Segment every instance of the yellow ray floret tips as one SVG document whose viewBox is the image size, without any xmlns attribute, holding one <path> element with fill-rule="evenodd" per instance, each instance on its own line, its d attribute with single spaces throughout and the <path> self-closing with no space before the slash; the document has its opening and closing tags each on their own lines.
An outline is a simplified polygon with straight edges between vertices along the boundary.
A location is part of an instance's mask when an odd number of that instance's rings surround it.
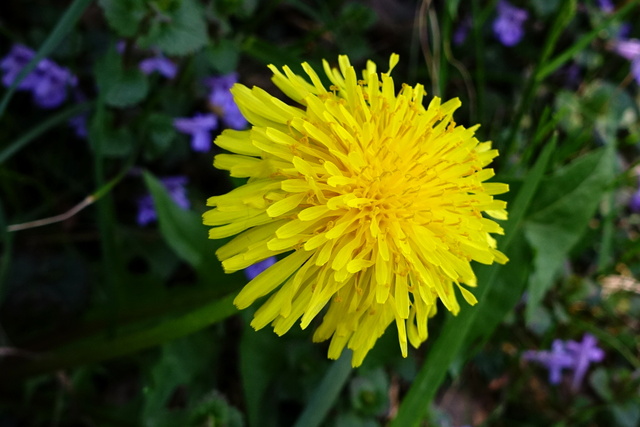
<svg viewBox="0 0 640 427">
<path fill-rule="evenodd" d="M 460 309 L 457 292 L 471 305 L 477 302 L 469 288 L 477 285 L 470 262 L 505 263 L 508 258 L 498 250 L 491 234 L 503 234 L 503 229 L 492 219 L 507 219 L 506 203 L 492 196 L 509 191 L 507 184 L 487 182 L 495 173 L 487 167 L 498 154 L 489 142 L 479 142 L 474 135 L 478 125 L 469 128 L 456 124 L 452 114 L 461 104 L 457 98 L 443 103 L 437 96 L 427 100 L 423 85 L 396 87 L 390 73 L 400 58 L 395 54 L 390 57 L 388 72 L 378 73 L 376 64 L 369 61 L 359 77 L 347 56 L 339 56 L 337 69 L 324 62 L 328 88 L 313 68 L 302 63 L 306 77 L 294 73 L 289 67 L 270 66 L 274 82 L 291 101 L 291 105 L 258 88 L 236 84 L 231 90 L 240 109 L 252 126 L 248 131 L 225 130 L 214 143 L 233 154 L 217 154 L 214 166 L 230 172 L 231 176 L 248 178 L 247 183 L 223 195 L 209 198 L 207 204 L 213 208 L 202 215 L 211 239 L 236 236 L 216 252 L 226 272 L 238 271 L 274 255 L 279 261 L 249 282 L 233 301 L 242 310 L 264 296 L 269 296 L 256 313 L 251 325 L 257 329 L 270 325 L 279 336 L 287 332 L 298 320 L 303 329 L 319 318 L 313 341 L 331 340 L 328 357 L 338 359 L 345 346 L 353 350 L 352 366 L 359 366 L 371 348 L 392 322 L 396 324 L 402 356 L 407 357 L 409 343 L 416 348 L 428 338 L 428 319 L 435 314 L 438 300 L 455 315 Z"/>
</svg>

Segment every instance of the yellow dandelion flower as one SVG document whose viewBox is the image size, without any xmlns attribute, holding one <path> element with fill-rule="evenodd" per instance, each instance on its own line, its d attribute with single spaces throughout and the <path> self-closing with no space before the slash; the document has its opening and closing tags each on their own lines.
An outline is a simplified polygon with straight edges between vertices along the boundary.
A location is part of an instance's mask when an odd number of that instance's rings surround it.
<svg viewBox="0 0 640 427">
<path fill-rule="evenodd" d="M 504 233 L 500 226 L 486 216 L 506 220 L 506 203 L 492 197 L 509 190 L 506 184 L 485 182 L 495 174 L 486 167 L 498 153 L 489 142 L 479 142 L 473 135 L 478 126 L 466 128 L 455 123 L 452 116 L 461 103 L 457 98 L 443 103 L 435 96 L 425 109 L 423 85 L 403 85 L 398 94 L 390 73 L 399 60 L 395 54 L 390 57 L 389 72 L 378 74 L 376 65 L 369 60 L 360 81 L 347 56 L 340 56 L 337 70 L 324 61 L 324 71 L 332 84 L 327 90 L 317 73 L 307 63 L 302 64 L 308 80 L 284 66 L 282 71 L 271 65 L 274 83 L 299 106 L 290 106 L 259 88 L 236 84 L 231 91 L 241 111 L 253 127 L 249 131 L 225 130 L 214 142 L 232 153 L 215 155 L 214 166 L 229 171 L 232 177 L 248 178 L 247 183 L 223 195 L 208 198 L 208 205 L 214 207 L 203 215 L 204 224 L 211 226 L 208 237 L 215 239 L 238 235 L 216 252 L 226 272 L 235 272 L 274 255 L 285 254 L 279 261 L 249 282 L 233 301 L 240 310 L 249 306 L 258 298 L 272 294 L 257 311 L 251 325 L 257 330 L 271 323 L 278 336 L 286 333 L 299 318 L 303 329 L 326 307 L 323 319 L 312 337 L 315 342 L 331 339 L 327 356 L 336 360 L 346 345 L 353 350 L 352 366 L 358 366 L 388 326 L 395 320 L 402 356 L 407 357 L 407 341 L 416 347 L 428 338 L 427 320 L 435 314 L 438 300 L 455 315 L 459 310 L 455 287 L 470 305 L 477 301 L 467 287 L 477 286 L 470 260 L 486 264 L 507 262 L 490 233 Z"/>
</svg>

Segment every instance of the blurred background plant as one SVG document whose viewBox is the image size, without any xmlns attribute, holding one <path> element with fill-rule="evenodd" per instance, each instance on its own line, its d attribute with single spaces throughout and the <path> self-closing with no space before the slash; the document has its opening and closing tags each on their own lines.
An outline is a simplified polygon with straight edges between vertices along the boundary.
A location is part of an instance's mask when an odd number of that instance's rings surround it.
<svg viewBox="0 0 640 427">
<path fill-rule="evenodd" d="M 0 68 L 3 90 L 0 94 L 0 426 L 179 426 L 396 425 L 479 426 L 611 425 L 629 427 L 640 425 L 640 215 L 639 188 L 640 108 L 640 9 L 637 0 L 436 1 L 166 0 L 4 0 L 0 6 Z M 254 331 L 248 326 L 252 311 L 237 312 L 230 301 L 247 279 L 243 274 L 224 275 L 213 253 L 220 244 L 209 240 L 200 219 L 208 195 L 223 193 L 239 183 L 212 168 L 213 138 L 223 130 L 247 127 L 228 90 L 234 82 L 260 86 L 276 94 L 266 64 L 288 65 L 300 73 L 303 60 L 317 67 L 323 57 L 335 64 L 338 54 L 347 54 L 360 68 L 369 57 L 382 65 L 393 51 L 402 55 L 394 74 L 397 83 L 423 83 L 432 95 L 463 100 L 455 121 L 468 126 L 480 122 L 479 139 L 493 141 L 502 154 L 494 165 L 500 182 L 509 182 L 510 217 L 500 247 L 512 259 L 506 266 L 477 267 L 479 305 L 453 318 L 441 312 L 430 325 L 430 340 L 403 360 L 391 327 L 358 370 L 351 371 L 347 359 L 328 361 L 325 344 L 312 344 L 308 329 L 278 337 L 269 330 Z"/>
</svg>

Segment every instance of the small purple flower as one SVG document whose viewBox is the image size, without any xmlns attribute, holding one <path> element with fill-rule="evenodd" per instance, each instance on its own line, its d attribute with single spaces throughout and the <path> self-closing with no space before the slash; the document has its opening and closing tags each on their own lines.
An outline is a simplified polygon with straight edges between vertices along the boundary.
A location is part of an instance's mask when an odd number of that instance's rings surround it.
<svg viewBox="0 0 640 427">
<path fill-rule="evenodd" d="M 76 86 L 78 80 L 68 69 L 61 67 L 54 62 L 48 59 L 43 59 L 37 65 L 35 69 L 24 78 L 22 82 L 18 85 L 18 89 L 32 91 L 34 101 L 40 108 L 55 108 L 64 102 L 67 97 L 67 90 L 69 86 Z M 0 63 L 0 67 L 4 73 L 2 80 L 3 84 L 7 87 L 12 85 L 19 73 L 35 55 L 34 51 L 22 45 L 15 45 L 9 53 Z"/>
<path fill-rule="evenodd" d="M 173 176 L 161 178 L 160 180 L 166 188 L 170 196 L 177 205 L 183 209 L 187 209 L 190 207 L 190 203 L 187 197 L 185 185 L 187 184 L 187 178 L 184 176 Z M 148 194 L 138 199 L 138 209 L 137 222 L 140 226 L 144 226 L 157 219 L 157 214 L 154 205 L 152 195 Z"/>
<path fill-rule="evenodd" d="M 230 90 L 233 85 L 238 82 L 238 77 L 237 73 L 230 73 L 230 74 L 209 78 L 205 80 L 205 85 L 209 87 L 211 91 L 209 97 L 209 103 L 218 114 L 225 126 L 232 129 L 241 130 L 247 127 L 247 121 L 241 113 L 236 103 Z"/>
<path fill-rule="evenodd" d="M 31 60 L 35 56 L 35 52 L 31 49 L 23 45 L 18 44 L 13 46 L 10 52 L 0 62 L 0 68 L 3 72 L 2 82 L 5 87 L 10 87 L 13 83 L 20 72 Z M 27 90 L 31 88 L 33 84 L 34 71 L 33 71 L 23 79 L 18 86 L 18 89 Z"/>
<path fill-rule="evenodd" d="M 192 139 L 191 146 L 194 152 L 206 152 L 210 150 L 212 141 L 211 132 L 217 128 L 217 117 L 212 114 L 198 114 L 191 118 L 178 118 L 174 119 L 174 127 L 179 131 L 191 135 Z"/>
<path fill-rule="evenodd" d="M 78 83 L 76 77 L 68 70 L 59 66 L 52 61 L 45 59 L 37 65 L 35 81 L 31 89 L 33 94 L 34 101 L 40 108 L 55 108 L 64 102 L 67 97 L 67 90 L 68 86 L 74 86 Z"/>
<path fill-rule="evenodd" d="M 631 73 L 634 77 L 638 85 L 640 85 L 640 56 L 637 56 L 631 63 Z"/>
<path fill-rule="evenodd" d="M 469 32 L 472 27 L 472 22 L 471 17 L 467 15 L 465 18 L 463 18 L 454 32 L 453 37 L 453 41 L 454 45 L 459 46 L 463 44 L 467 37 Z"/>
<path fill-rule="evenodd" d="M 619 55 L 623 57 L 628 60 L 632 61 L 640 56 L 640 40 L 636 39 L 628 39 L 624 40 L 618 40 L 614 42 L 613 46 L 613 50 Z"/>
<path fill-rule="evenodd" d="M 581 81 L 581 71 L 580 67 L 577 63 L 573 63 L 561 69 L 560 74 L 564 80 L 564 84 L 568 87 L 572 88 L 576 88 L 580 85 Z"/>
<path fill-rule="evenodd" d="M 618 32 L 616 36 L 618 39 L 628 39 L 630 34 L 631 34 L 632 29 L 632 25 L 630 23 L 626 22 L 621 24 L 618 30 Z"/>
<path fill-rule="evenodd" d="M 573 366 L 574 373 L 572 383 L 572 389 L 577 390 L 580 386 L 588 368 L 592 362 L 599 362 L 603 360 L 605 354 L 603 350 L 597 347 L 597 340 L 592 334 L 585 333 L 581 342 L 569 341 L 566 344 L 566 349 L 571 355 L 574 361 Z"/>
<path fill-rule="evenodd" d="M 163 56 L 157 56 L 155 57 L 149 58 L 142 60 L 139 64 L 139 69 L 144 73 L 148 75 L 154 72 L 157 72 L 163 76 L 169 79 L 173 79 L 177 74 L 177 67 L 175 63 L 168 59 Z"/>
<path fill-rule="evenodd" d="M 266 259 L 250 266 L 245 269 L 244 272 L 248 280 L 252 280 L 268 268 L 275 264 L 277 258 L 273 257 L 270 257 Z"/>
<path fill-rule="evenodd" d="M 512 5 L 505 0 L 500 0 L 497 6 L 498 15 L 493 24 L 493 29 L 494 33 L 501 43 L 506 46 L 514 46 L 520 42 L 524 35 L 523 24 L 528 18 L 528 13 L 526 10 L 518 8 Z"/>
<path fill-rule="evenodd" d="M 69 126 L 74 130 L 74 132 L 79 138 L 86 139 L 88 135 L 87 114 L 82 114 L 72 117 L 68 122 Z"/>
<path fill-rule="evenodd" d="M 623 39 L 614 41 L 613 46 L 613 50 L 618 54 L 631 62 L 631 66 L 630 71 L 637 83 L 640 84 L 640 39 L 631 39 L 621 40 Z"/>
<path fill-rule="evenodd" d="M 604 12 L 607 13 L 612 13 L 615 9 L 615 8 L 611 0 L 597 0 L 598 7 Z"/>
<path fill-rule="evenodd" d="M 543 365 L 549 370 L 549 382 L 552 384 L 557 384 L 560 382 L 562 370 L 573 366 L 574 360 L 572 356 L 566 351 L 565 346 L 562 340 L 557 339 L 552 342 L 552 351 L 537 351 L 531 350 L 524 352 L 522 357 L 526 360 L 530 361 L 534 361 Z"/>
<path fill-rule="evenodd" d="M 629 207 L 632 212 L 636 213 L 640 213 L 640 188 L 634 192 L 630 199 L 629 203 Z"/>
</svg>

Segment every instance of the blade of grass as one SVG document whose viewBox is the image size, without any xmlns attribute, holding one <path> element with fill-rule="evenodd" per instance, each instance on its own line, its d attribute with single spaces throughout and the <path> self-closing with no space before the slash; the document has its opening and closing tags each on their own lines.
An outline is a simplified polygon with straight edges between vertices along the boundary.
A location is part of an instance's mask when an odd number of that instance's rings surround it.
<svg viewBox="0 0 640 427">
<path fill-rule="evenodd" d="M 66 11 L 50 34 L 44 42 L 34 57 L 18 75 L 15 80 L 2 99 L 0 103 L 0 117 L 2 117 L 11 98 L 20 82 L 32 71 L 40 61 L 51 53 L 71 30 L 92 0 L 75 0 Z"/>
<path fill-rule="evenodd" d="M 116 249 L 114 220 L 115 212 L 111 196 L 108 192 L 96 203 L 98 227 L 100 234 L 100 244 L 103 261 L 102 266 L 104 291 L 111 310 L 113 324 L 115 324 L 119 307 L 119 298 L 117 286 L 122 272 L 122 266 Z M 103 93 L 97 101 L 95 120 L 89 133 L 89 139 L 94 149 L 94 178 L 97 188 L 102 188 L 106 185 L 105 180 L 103 148 L 103 132 L 106 113 L 106 107 Z"/>
<path fill-rule="evenodd" d="M 637 8 L 639 4 L 638 0 L 632 0 L 602 21 L 600 25 L 582 37 L 575 43 L 554 58 L 548 61 L 539 63 L 540 67 L 536 75 L 537 80 L 542 81 L 550 74 L 554 72 L 572 58 L 579 52 L 589 46 L 592 41 L 600 35 L 602 31 L 614 21 L 624 19 L 628 13 Z"/>
<path fill-rule="evenodd" d="M 148 319 L 128 325 L 122 326 L 117 335 L 112 335 L 107 329 L 101 334 L 93 334 L 87 339 L 74 342 L 64 347 L 48 353 L 35 355 L 32 359 L 10 369 L 5 369 L 0 372 L 0 376 L 4 382 L 66 368 L 110 359 L 134 353 L 146 348 L 152 347 L 197 331 L 228 318 L 237 312 L 232 302 L 235 297 L 235 293 L 210 302 L 205 302 L 195 309 L 191 309 L 174 316 L 165 316 L 161 319 Z"/>
<path fill-rule="evenodd" d="M 447 369 L 459 354 L 459 350 L 463 347 L 468 332 L 482 308 L 485 295 L 494 284 L 500 266 L 493 266 L 479 270 L 478 283 L 483 284 L 478 289 L 477 297 L 479 302 L 475 307 L 462 310 L 457 317 L 449 317 L 446 322 L 440 335 L 435 341 L 421 369 L 400 406 L 396 418 L 389 424 L 393 427 L 415 426 L 419 424 L 446 375 Z M 518 194 L 510 211 L 510 218 L 505 225 L 505 235 L 499 239 L 499 248 L 506 252 L 517 230 L 522 224 L 524 217 L 541 181 L 552 153 L 556 145 L 556 136 L 544 149 Z"/>
<path fill-rule="evenodd" d="M 522 97 L 519 103 L 507 137 L 503 146 L 505 150 L 503 156 L 507 161 L 511 158 L 518 148 L 515 143 L 516 134 L 520 126 L 525 113 L 530 107 L 537 89 L 542 80 L 540 77 L 540 71 L 551 55 L 561 34 L 575 14 L 576 6 L 576 0 L 568 0 L 562 3 L 560 10 L 557 14 L 546 39 L 540 57 L 537 61 L 533 72 L 526 82 Z"/>
<path fill-rule="evenodd" d="M 330 367 L 305 408 L 303 412 L 295 423 L 294 427 L 316 427 L 322 424 L 327 414 L 330 410 L 349 377 L 351 372 L 351 365 L 352 351 L 347 349 L 342 354 L 338 360 L 333 363 Z"/>
<path fill-rule="evenodd" d="M 92 107 L 92 103 L 86 102 L 88 103 L 77 104 L 59 112 L 36 126 L 9 144 L 0 151 L 0 164 L 4 162 L 32 141 L 52 128 L 63 122 L 88 110 Z"/>
</svg>

